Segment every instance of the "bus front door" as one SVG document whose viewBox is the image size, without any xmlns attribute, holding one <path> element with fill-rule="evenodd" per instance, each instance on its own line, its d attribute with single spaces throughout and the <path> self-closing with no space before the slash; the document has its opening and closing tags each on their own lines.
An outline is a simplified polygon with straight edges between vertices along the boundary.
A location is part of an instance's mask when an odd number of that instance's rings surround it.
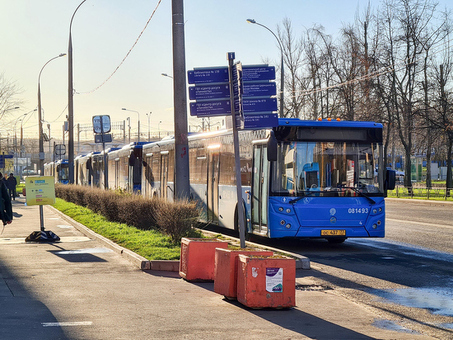
<svg viewBox="0 0 453 340">
<path fill-rule="evenodd" d="M 269 163 L 267 160 L 267 147 L 264 145 L 254 145 L 253 164 L 252 193 L 251 215 L 252 219 L 252 228 L 254 233 L 266 235 L 267 231 L 267 216 L 268 212 L 267 207 L 268 197 L 269 167 Z"/>
<path fill-rule="evenodd" d="M 208 156 L 208 160 L 207 165 L 208 169 L 207 174 L 207 216 L 208 222 L 218 223 L 219 205 L 219 189 L 220 163 L 220 156 L 218 152 L 210 152 Z"/>
</svg>

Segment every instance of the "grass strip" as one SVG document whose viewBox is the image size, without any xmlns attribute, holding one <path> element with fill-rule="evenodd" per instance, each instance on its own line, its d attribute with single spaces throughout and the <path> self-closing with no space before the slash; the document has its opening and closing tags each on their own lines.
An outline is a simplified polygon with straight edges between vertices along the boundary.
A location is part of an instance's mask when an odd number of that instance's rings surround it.
<svg viewBox="0 0 453 340">
<path fill-rule="evenodd" d="M 56 197 L 56 202 L 53 207 L 97 233 L 107 238 L 121 246 L 130 250 L 144 257 L 149 260 L 178 260 L 180 257 L 180 246 L 172 243 L 170 237 L 164 235 L 158 231 L 154 230 L 142 230 L 123 224 L 108 221 L 104 216 L 95 213 L 91 210 L 63 200 Z"/>
</svg>

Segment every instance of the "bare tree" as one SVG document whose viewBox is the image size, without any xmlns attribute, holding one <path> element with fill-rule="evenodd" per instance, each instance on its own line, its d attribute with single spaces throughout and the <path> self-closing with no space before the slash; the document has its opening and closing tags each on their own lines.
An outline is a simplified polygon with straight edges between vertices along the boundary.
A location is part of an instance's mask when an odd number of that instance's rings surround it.
<svg viewBox="0 0 453 340">
<path fill-rule="evenodd" d="M 302 38 L 296 38 L 293 33 L 292 24 L 289 18 L 285 18 L 282 23 L 282 27 L 278 26 L 277 34 L 282 44 L 285 67 L 287 71 L 285 77 L 285 90 L 286 96 L 284 106 L 284 113 L 285 117 L 300 117 L 302 108 L 304 104 L 304 99 L 301 93 L 303 89 L 303 84 L 301 81 L 301 70 L 303 59 L 303 45 Z"/>
<path fill-rule="evenodd" d="M 17 106 L 21 104 L 21 102 L 17 97 L 20 91 L 15 83 L 10 81 L 6 79 L 3 73 L 0 76 L 0 119 L 10 114 L 10 110 Z"/>
</svg>

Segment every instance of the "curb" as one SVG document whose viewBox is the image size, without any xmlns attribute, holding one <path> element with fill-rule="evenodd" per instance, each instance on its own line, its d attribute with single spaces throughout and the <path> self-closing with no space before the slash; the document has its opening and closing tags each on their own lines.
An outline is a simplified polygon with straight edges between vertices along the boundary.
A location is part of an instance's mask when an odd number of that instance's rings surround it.
<svg viewBox="0 0 453 340">
<path fill-rule="evenodd" d="M 178 272 L 179 270 L 179 260 L 171 261 L 173 260 L 154 260 L 150 261 L 143 257 L 130 250 L 125 248 L 102 236 L 96 233 L 82 224 L 74 220 L 58 210 L 53 207 L 49 205 L 48 207 L 58 214 L 64 219 L 75 226 L 76 229 L 86 236 L 96 239 L 112 250 L 126 258 L 128 260 L 141 270 L 171 271 Z"/>
<path fill-rule="evenodd" d="M 96 233 L 82 224 L 74 220 L 50 205 L 47 206 L 60 215 L 64 219 L 73 224 L 76 228 L 78 230 L 86 236 L 97 239 L 106 246 L 124 257 L 140 269 L 145 270 L 164 271 L 179 272 L 179 260 L 148 260 L 132 251 L 123 247 L 104 237 Z M 297 254 L 270 247 L 247 241 L 246 244 L 252 247 L 269 250 L 283 254 L 296 259 L 296 269 L 300 269 L 307 270 L 311 269 L 310 259 L 304 256 Z M 224 235 L 224 237 L 238 244 L 239 240 L 240 239 Z M 218 235 L 218 233 L 202 230 L 201 231 L 205 234 L 212 236 Z"/>
</svg>

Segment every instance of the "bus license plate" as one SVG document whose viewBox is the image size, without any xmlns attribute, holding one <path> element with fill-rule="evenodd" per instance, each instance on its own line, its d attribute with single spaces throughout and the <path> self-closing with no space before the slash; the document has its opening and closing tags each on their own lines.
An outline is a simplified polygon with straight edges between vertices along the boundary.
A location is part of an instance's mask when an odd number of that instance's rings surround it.
<svg viewBox="0 0 453 340">
<path fill-rule="evenodd" d="M 321 236 L 345 236 L 346 234 L 346 230 L 321 230 Z"/>
</svg>

